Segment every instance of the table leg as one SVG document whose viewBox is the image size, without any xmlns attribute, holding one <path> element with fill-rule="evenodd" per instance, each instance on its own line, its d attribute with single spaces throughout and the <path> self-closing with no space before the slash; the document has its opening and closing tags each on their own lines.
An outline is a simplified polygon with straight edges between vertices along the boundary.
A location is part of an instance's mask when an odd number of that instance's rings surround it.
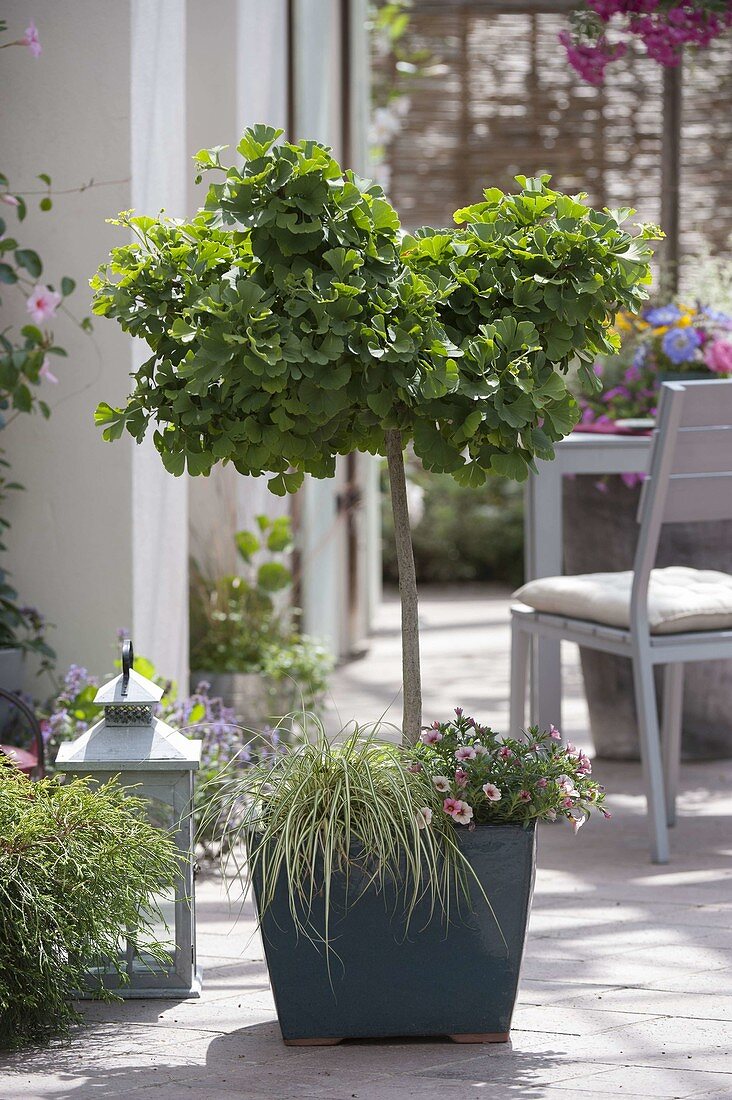
<svg viewBox="0 0 732 1100">
<path fill-rule="evenodd" d="M 528 479 L 525 500 L 525 574 L 527 580 L 562 574 L 563 568 L 562 496 L 562 472 L 556 461 L 537 463 L 539 472 Z M 560 642 L 546 639 L 535 639 L 532 647 L 530 721 L 546 730 L 552 722 L 561 729 L 561 659 Z"/>
</svg>

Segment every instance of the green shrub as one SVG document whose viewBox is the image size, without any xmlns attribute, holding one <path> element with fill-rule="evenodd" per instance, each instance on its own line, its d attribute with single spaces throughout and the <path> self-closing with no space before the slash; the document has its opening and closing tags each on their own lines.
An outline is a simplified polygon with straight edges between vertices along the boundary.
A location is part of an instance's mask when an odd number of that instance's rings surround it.
<svg viewBox="0 0 732 1100">
<path fill-rule="evenodd" d="M 499 582 L 515 586 L 521 583 L 523 572 L 523 492 L 515 482 L 492 477 L 479 493 L 462 487 L 449 475 L 429 473 L 415 463 L 409 466 L 409 481 L 422 492 L 422 513 L 412 530 L 417 579 L 421 583 Z M 396 584 L 398 580 L 392 511 L 388 495 L 388 480 L 384 477 L 384 494 L 382 498 L 383 574 L 386 582 Z"/>
<path fill-rule="evenodd" d="M 73 994 L 85 985 L 85 972 L 91 965 L 115 965 L 123 935 L 136 942 L 144 935 L 146 956 L 161 961 L 167 959 L 163 947 L 151 941 L 150 930 L 159 913 L 153 896 L 175 882 L 179 861 L 171 838 L 144 820 L 144 802 L 126 794 L 114 781 L 99 786 L 84 778 L 63 784 L 52 778 L 33 783 L 8 763 L 0 763 L 0 1050 L 45 1040 L 81 1019 L 72 1004 Z M 99 996 L 111 998 L 112 994 L 100 989 Z"/>
</svg>

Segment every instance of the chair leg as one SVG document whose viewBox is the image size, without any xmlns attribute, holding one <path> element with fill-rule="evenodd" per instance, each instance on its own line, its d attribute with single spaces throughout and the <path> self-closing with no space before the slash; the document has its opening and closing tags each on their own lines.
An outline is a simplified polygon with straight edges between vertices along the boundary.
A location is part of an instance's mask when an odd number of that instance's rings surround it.
<svg viewBox="0 0 732 1100">
<path fill-rule="evenodd" d="M 641 755 L 647 800 L 647 807 L 651 844 L 651 858 L 653 863 L 666 864 L 669 859 L 669 849 L 662 761 L 653 668 L 648 653 L 641 648 L 634 651 L 632 660 Z"/>
<path fill-rule="evenodd" d="M 518 738 L 524 726 L 527 678 L 530 652 L 531 636 L 527 631 L 522 630 L 515 617 L 512 620 L 511 647 L 510 695 L 509 733 L 511 737 Z"/>
<path fill-rule="evenodd" d="M 662 716 L 662 749 L 664 769 L 667 823 L 671 827 L 676 824 L 676 807 L 681 747 L 684 666 L 681 662 L 665 665 L 664 674 Z"/>
</svg>

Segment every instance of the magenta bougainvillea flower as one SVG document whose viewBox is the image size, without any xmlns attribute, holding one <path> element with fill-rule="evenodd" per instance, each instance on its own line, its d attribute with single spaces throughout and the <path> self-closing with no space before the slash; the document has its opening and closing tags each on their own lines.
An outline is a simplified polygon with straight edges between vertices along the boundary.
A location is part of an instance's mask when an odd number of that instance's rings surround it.
<svg viewBox="0 0 732 1100">
<path fill-rule="evenodd" d="M 576 8 L 571 17 L 571 32 L 562 31 L 558 37 L 566 51 L 569 63 L 585 81 L 597 85 L 603 82 L 607 65 L 623 56 L 627 50 L 628 43 L 634 39 L 641 42 L 648 57 L 665 67 L 678 66 L 686 48 L 698 49 L 706 47 L 732 25 L 732 5 L 721 6 L 711 0 L 680 0 L 670 3 L 659 0 L 587 0 Z"/>
</svg>

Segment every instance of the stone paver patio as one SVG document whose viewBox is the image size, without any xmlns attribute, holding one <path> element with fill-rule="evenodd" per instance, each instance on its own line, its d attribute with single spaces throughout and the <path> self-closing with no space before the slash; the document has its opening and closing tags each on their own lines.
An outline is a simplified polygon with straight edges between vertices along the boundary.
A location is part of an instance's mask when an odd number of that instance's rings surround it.
<svg viewBox="0 0 732 1100">
<path fill-rule="evenodd" d="M 130 1097 L 155 1100 L 201 1100 L 327 1098 L 354 1100 L 463 1098 L 489 1096 L 519 1100 L 628 1097 L 732 1097 L 732 761 L 683 766 L 679 824 L 672 837 L 672 864 L 656 868 L 648 862 L 639 766 L 603 764 L 596 769 L 609 790 L 613 821 L 595 821 L 575 838 L 562 826 L 543 826 L 540 836 L 539 867 L 529 943 L 510 1045 L 459 1047 L 446 1041 L 349 1043 L 333 1048 L 287 1049 L 281 1043 L 261 951 L 249 908 L 230 907 L 220 876 L 204 876 L 198 887 L 199 951 L 204 972 L 204 997 L 190 1002 L 145 1001 L 86 1006 L 88 1024 L 66 1041 L 0 1062 L 0 1100 L 25 1100 Z M 478 590 L 456 599 L 444 593 L 423 597 L 426 718 L 433 719 L 458 702 L 497 728 L 505 728 L 508 675 L 507 604 L 503 593 Z M 373 719 L 387 709 L 398 688 L 398 608 L 392 600 L 384 605 L 370 656 L 339 671 L 333 691 L 341 715 Z M 586 745 L 586 715 L 575 663 L 569 670 L 570 698 L 564 725 L 573 738 Z"/>
</svg>

